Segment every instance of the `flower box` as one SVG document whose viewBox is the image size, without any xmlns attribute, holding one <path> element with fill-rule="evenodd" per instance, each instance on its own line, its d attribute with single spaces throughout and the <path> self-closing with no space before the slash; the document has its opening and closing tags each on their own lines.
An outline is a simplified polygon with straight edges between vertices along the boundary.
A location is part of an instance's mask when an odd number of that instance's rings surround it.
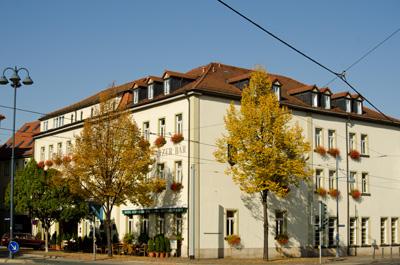
<svg viewBox="0 0 400 265">
<path fill-rule="evenodd" d="M 289 238 L 287 234 L 280 234 L 276 236 L 275 239 L 278 243 L 282 245 L 286 245 L 289 241 Z"/>
<path fill-rule="evenodd" d="M 170 189 L 175 192 L 179 192 L 183 187 L 182 183 L 177 182 L 173 182 L 172 184 L 171 182 Z"/>
<path fill-rule="evenodd" d="M 64 164 L 65 163 L 70 163 L 72 160 L 73 159 L 69 156 L 67 155 L 62 158 Z"/>
<path fill-rule="evenodd" d="M 45 162 L 43 161 L 41 161 L 37 163 L 37 167 L 41 169 L 43 169 L 45 166 Z"/>
<path fill-rule="evenodd" d="M 138 144 L 141 149 L 146 149 L 150 147 L 150 145 L 149 141 L 143 138 L 141 138 Z"/>
<path fill-rule="evenodd" d="M 319 196 L 324 197 L 327 195 L 327 190 L 321 187 L 320 187 L 316 189 L 316 192 Z"/>
<path fill-rule="evenodd" d="M 61 157 L 57 155 L 53 160 L 55 165 L 60 166 L 61 165 L 63 161 Z"/>
<path fill-rule="evenodd" d="M 155 141 L 154 144 L 159 148 L 165 145 L 166 143 L 166 141 L 164 137 L 163 136 L 159 136 Z"/>
<path fill-rule="evenodd" d="M 230 235 L 226 237 L 225 238 L 225 239 L 230 246 L 233 247 L 240 245 L 241 241 L 241 238 L 237 235 Z"/>
<path fill-rule="evenodd" d="M 361 156 L 359 151 L 355 150 L 350 150 L 349 155 L 353 160 L 359 160 Z"/>
<path fill-rule="evenodd" d="M 176 133 L 171 137 L 171 141 L 175 144 L 176 144 L 184 140 L 184 138 L 182 134 L 180 133 Z"/>
<path fill-rule="evenodd" d="M 330 189 L 329 192 L 328 192 L 331 197 L 336 198 L 340 196 L 340 191 L 336 189 Z"/>
<path fill-rule="evenodd" d="M 340 150 L 336 148 L 330 148 L 327 152 L 330 156 L 331 154 L 331 156 L 336 158 L 336 157 L 340 156 Z"/>
<path fill-rule="evenodd" d="M 163 192 L 166 188 L 166 180 L 164 179 L 158 178 L 154 178 L 152 181 L 152 191 L 155 193 L 159 193 Z"/>
<path fill-rule="evenodd" d="M 53 165 L 53 161 L 51 160 L 47 160 L 46 159 L 45 164 L 47 167 L 51 167 Z"/>
<path fill-rule="evenodd" d="M 326 154 L 326 149 L 322 146 L 317 146 L 314 151 L 321 155 L 321 156 L 325 156 Z"/>
<path fill-rule="evenodd" d="M 357 200 L 361 198 L 361 193 L 358 189 L 354 189 L 352 190 L 351 190 L 350 194 L 353 198 L 353 199 Z"/>
</svg>

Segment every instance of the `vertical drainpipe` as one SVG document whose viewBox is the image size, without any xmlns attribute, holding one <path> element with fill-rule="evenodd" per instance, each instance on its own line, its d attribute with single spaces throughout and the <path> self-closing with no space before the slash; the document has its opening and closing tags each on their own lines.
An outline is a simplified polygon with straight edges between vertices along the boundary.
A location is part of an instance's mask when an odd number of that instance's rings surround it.
<svg viewBox="0 0 400 265">
<path fill-rule="evenodd" d="M 190 195 L 190 187 L 191 183 L 190 178 L 191 180 L 191 166 L 190 162 L 191 142 L 191 133 L 190 135 L 191 129 L 191 122 L 190 124 L 191 116 L 191 108 L 190 99 L 187 92 L 185 93 L 188 103 L 188 161 L 187 169 L 188 183 L 188 192 L 187 190 L 188 205 L 189 207 Z M 190 259 L 195 259 L 194 255 L 190 255 L 192 254 L 190 250 L 190 241 L 192 240 L 190 237 L 190 227 L 191 219 L 190 221 L 188 217 L 187 228 L 188 226 L 188 255 Z M 189 216 L 190 211 L 194 210 L 189 208 L 188 215 Z M 194 250 L 192 250 L 193 252 L 194 254 Z"/>
<path fill-rule="evenodd" d="M 346 192 L 347 202 L 347 255 L 350 256 L 350 226 L 349 228 L 350 220 L 350 207 L 349 188 L 349 155 L 348 157 L 349 149 L 348 128 L 348 124 L 350 120 L 349 115 L 345 123 L 345 131 L 346 137 L 345 135 L 346 143 L 346 178 L 347 188 Z"/>
</svg>

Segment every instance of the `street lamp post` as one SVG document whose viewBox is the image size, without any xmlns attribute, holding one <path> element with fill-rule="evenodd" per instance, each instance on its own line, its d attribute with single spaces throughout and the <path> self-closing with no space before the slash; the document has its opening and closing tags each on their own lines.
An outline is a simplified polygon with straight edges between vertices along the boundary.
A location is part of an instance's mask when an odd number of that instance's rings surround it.
<svg viewBox="0 0 400 265">
<path fill-rule="evenodd" d="M 3 70 L 3 74 L 0 78 L 0 85 L 5 85 L 11 82 L 11 86 L 14 88 L 13 107 L 13 115 L 12 138 L 12 150 L 11 154 L 10 177 L 10 226 L 9 241 L 13 240 L 14 213 L 14 187 L 15 157 L 15 133 L 16 111 L 16 100 L 17 88 L 23 85 L 20 84 L 21 79 L 18 74 L 22 69 L 27 73 L 27 77 L 21 82 L 25 85 L 31 85 L 34 83 L 30 77 L 29 72 L 26 68 L 21 68 L 13 67 L 15 68 L 8 67 Z M 5 74 L 8 70 L 12 71 L 12 75 L 7 80 Z M 14 258 L 12 253 L 10 250 L 9 257 Z"/>
</svg>

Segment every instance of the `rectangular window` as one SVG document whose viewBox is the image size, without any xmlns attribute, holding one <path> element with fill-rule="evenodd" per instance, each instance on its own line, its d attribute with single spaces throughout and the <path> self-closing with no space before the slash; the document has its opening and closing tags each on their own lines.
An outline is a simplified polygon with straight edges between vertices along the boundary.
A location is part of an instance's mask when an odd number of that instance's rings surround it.
<svg viewBox="0 0 400 265">
<path fill-rule="evenodd" d="M 183 123 L 182 114 L 178 114 L 176 115 L 175 116 L 175 133 L 182 134 L 183 132 Z"/>
<path fill-rule="evenodd" d="M 158 134 L 160 136 L 165 136 L 166 132 L 166 129 L 165 118 L 161 118 L 160 120 L 159 118 L 158 131 L 159 129 Z"/>
<path fill-rule="evenodd" d="M 164 234 L 165 232 L 165 217 L 163 213 L 162 214 L 158 214 L 157 217 L 157 233 L 160 234 Z"/>
<path fill-rule="evenodd" d="M 388 243 L 387 238 L 387 230 L 388 232 L 387 226 L 388 218 L 381 218 L 380 223 L 380 233 L 381 245 L 384 245 Z"/>
<path fill-rule="evenodd" d="M 323 187 L 323 183 L 322 176 L 323 170 L 319 169 L 316 169 L 315 172 L 315 186 L 316 190 L 321 187 Z"/>
<path fill-rule="evenodd" d="M 328 221 L 328 246 L 336 246 L 336 222 L 337 218 L 335 217 L 330 217 Z"/>
<path fill-rule="evenodd" d="M 329 170 L 329 188 L 330 190 L 335 189 L 337 189 L 336 184 L 336 171 L 334 170 Z"/>
<path fill-rule="evenodd" d="M 143 125 L 143 136 L 145 140 L 149 141 L 150 137 L 150 123 L 148 122 L 144 122 Z"/>
<path fill-rule="evenodd" d="M 356 134 L 354 133 L 349 133 L 349 149 L 352 150 L 356 150 Z"/>
<path fill-rule="evenodd" d="M 170 92 L 170 79 L 166 79 L 165 81 L 164 79 L 164 95 L 168 95 Z"/>
<path fill-rule="evenodd" d="M 399 243 L 398 238 L 398 218 L 391 218 L 391 242 L 393 246 L 393 244 L 397 244 Z"/>
<path fill-rule="evenodd" d="M 177 213 L 175 216 L 176 233 L 178 235 L 182 235 L 182 225 L 183 227 L 182 215 L 181 213 Z"/>
<path fill-rule="evenodd" d="M 64 125 L 64 116 L 62 116 L 58 119 L 60 119 L 59 125 L 60 127 Z"/>
<path fill-rule="evenodd" d="M 320 128 L 315 128 L 315 147 L 322 146 L 322 129 Z"/>
<path fill-rule="evenodd" d="M 42 146 L 40 150 L 40 161 L 44 161 L 45 159 L 45 146 Z"/>
<path fill-rule="evenodd" d="M 48 121 L 44 121 L 43 124 L 43 131 L 47 131 L 48 129 Z"/>
<path fill-rule="evenodd" d="M 272 88 L 272 90 L 278 101 L 280 101 L 280 86 L 278 85 L 273 85 Z"/>
<path fill-rule="evenodd" d="M 366 155 L 368 154 L 367 147 L 367 139 L 368 139 L 366 134 L 361 134 L 361 149 L 360 147 L 361 154 Z"/>
<path fill-rule="evenodd" d="M 53 158 L 54 148 L 53 150 L 53 145 L 49 145 L 48 155 L 48 159 L 50 160 Z"/>
<path fill-rule="evenodd" d="M 128 234 L 133 234 L 134 232 L 134 219 L 132 218 L 128 218 Z"/>
<path fill-rule="evenodd" d="M 346 112 L 350 113 L 351 111 L 351 100 L 350 99 L 346 99 Z"/>
<path fill-rule="evenodd" d="M 137 89 L 133 91 L 133 103 L 136 104 L 138 103 L 139 99 L 139 90 Z"/>
<path fill-rule="evenodd" d="M 361 223 L 361 245 L 364 246 L 369 244 L 369 218 L 362 218 Z"/>
<path fill-rule="evenodd" d="M 335 130 L 328 130 L 328 149 L 331 149 L 336 147 L 335 140 Z"/>
<path fill-rule="evenodd" d="M 320 240 L 319 223 L 319 217 L 320 216 L 316 215 L 314 221 L 315 219 L 314 228 L 314 246 L 319 246 L 320 244 Z"/>
<path fill-rule="evenodd" d="M 94 108 L 92 106 L 91 111 L 90 117 L 93 117 L 94 115 Z"/>
<path fill-rule="evenodd" d="M 314 107 L 318 107 L 318 94 L 314 93 L 312 93 L 312 106 Z"/>
<path fill-rule="evenodd" d="M 230 235 L 237 234 L 236 228 L 236 224 L 237 212 L 234 210 L 227 210 L 226 213 L 226 236 Z"/>
<path fill-rule="evenodd" d="M 275 234 L 276 236 L 286 234 L 286 229 L 287 223 L 285 213 L 284 211 L 276 211 L 275 216 Z"/>
<path fill-rule="evenodd" d="M 148 86 L 148 99 L 153 99 L 154 91 L 154 86 L 155 85 L 151 84 L 149 85 Z"/>
<path fill-rule="evenodd" d="M 182 183 L 183 174 L 182 173 L 182 161 L 175 161 L 175 181 L 179 183 Z"/>
<path fill-rule="evenodd" d="M 60 143 L 57 143 L 57 155 L 60 156 L 62 155 L 62 142 L 58 142 Z"/>
<path fill-rule="evenodd" d="M 357 231 L 356 233 L 357 229 L 357 223 L 356 218 L 350 218 L 350 245 L 353 246 L 357 244 Z"/>
<path fill-rule="evenodd" d="M 148 235 L 149 233 L 149 218 L 148 214 L 145 214 L 141 216 L 140 223 L 140 232 L 141 234 L 145 234 Z"/>
<path fill-rule="evenodd" d="M 164 179 L 165 177 L 164 167 L 164 163 L 158 163 L 157 166 L 157 177 Z"/>
<path fill-rule="evenodd" d="M 362 173 L 361 180 L 361 192 L 364 193 L 369 193 L 369 188 L 368 173 L 364 173 L 366 172 Z"/>
<path fill-rule="evenodd" d="M 356 179 L 356 172 L 352 171 L 350 173 L 349 184 L 350 190 L 354 190 L 355 189 Z"/>
<path fill-rule="evenodd" d="M 80 114 L 80 120 L 83 120 L 83 111 L 81 111 Z"/>
<path fill-rule="evenodd" d="M 361 115 L 362 113 L 362 105 L 361 101 L 357 101 L 355 102 L 356 106 L 356 110 L 357 114 Z"/>
<path fill-rule="evenodd" d="M 71 140 L 68 140 L 66 143 L 66 154 L 70 155 L 72 152 L 72 144 Z"/>
<path fill-rule="evenodd" d="M 330 97 L 329 95 L 325 95 L 323 96 L 324 100 L 324 108 L 326 109 L 330 109 L 331 107 L 330 101 Z"/>
</svg>

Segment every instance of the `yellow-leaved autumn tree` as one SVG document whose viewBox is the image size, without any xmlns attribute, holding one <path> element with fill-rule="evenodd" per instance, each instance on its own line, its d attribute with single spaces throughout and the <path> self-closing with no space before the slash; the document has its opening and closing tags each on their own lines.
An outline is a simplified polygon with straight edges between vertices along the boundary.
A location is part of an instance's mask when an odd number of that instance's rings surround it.
<svg viewBox="0 0 400 265">
<path fill-rule="evenodd" d="M 137 205 L 147 205 L 151 203 L 151 192 L 152 184 L 147 181 L 146 175 L 152 162 L 152 151 L 148 142 L 143 139 L 137 126 L 128 112 L 120 109 L 115 109 L 116 103 L 109 93 L 100 96 L 100 105 L 95 109 L 93 117 L 85 120 L 84 127 L 79 136 L 75 138 L 72 154 L 72 162 L 64 163 L 63 170 L 64 175 L 73 188 L 74 191 L 89 200 L 101 205 L 105 215 L 105 225 L 108 249 L 111 250 L 111 214 L 113 207 L 129 201 Z M 112 257 L 112 251 L 108 251 L 108 255 Z"/>
<path fill-rule="evenodd" d="M 242 90 L 241 107 L 237 109 L 232 102 L 225 117 L 226 132 L 217 142 L 217 149 L 215 156 L 219 162 L 229 162 L 230 166 L 226 171 L 243 192 L 250 194 L 259 194 L 263 208 L 264 249 L 263 258 L 268 260 L 268 213 L 267 200 L 269 191 L 280 197 L 285 197 L 290 190 L 290 186 L 298 186 L 301 181 L 308 180 L 311 173 L 306 164 L 305 154 L 310 151 L 310 145 L 305 140 L 302 134 L 302 130 L 298 124 L 292 126 L 288 125 L 292 117 L 290 112 L 286 107 L 281 107 L 277 98 L 271 90 L 271 81 L 264 69 L 257 69 L 251 76 L 249 85 Z"/>
</svg>

